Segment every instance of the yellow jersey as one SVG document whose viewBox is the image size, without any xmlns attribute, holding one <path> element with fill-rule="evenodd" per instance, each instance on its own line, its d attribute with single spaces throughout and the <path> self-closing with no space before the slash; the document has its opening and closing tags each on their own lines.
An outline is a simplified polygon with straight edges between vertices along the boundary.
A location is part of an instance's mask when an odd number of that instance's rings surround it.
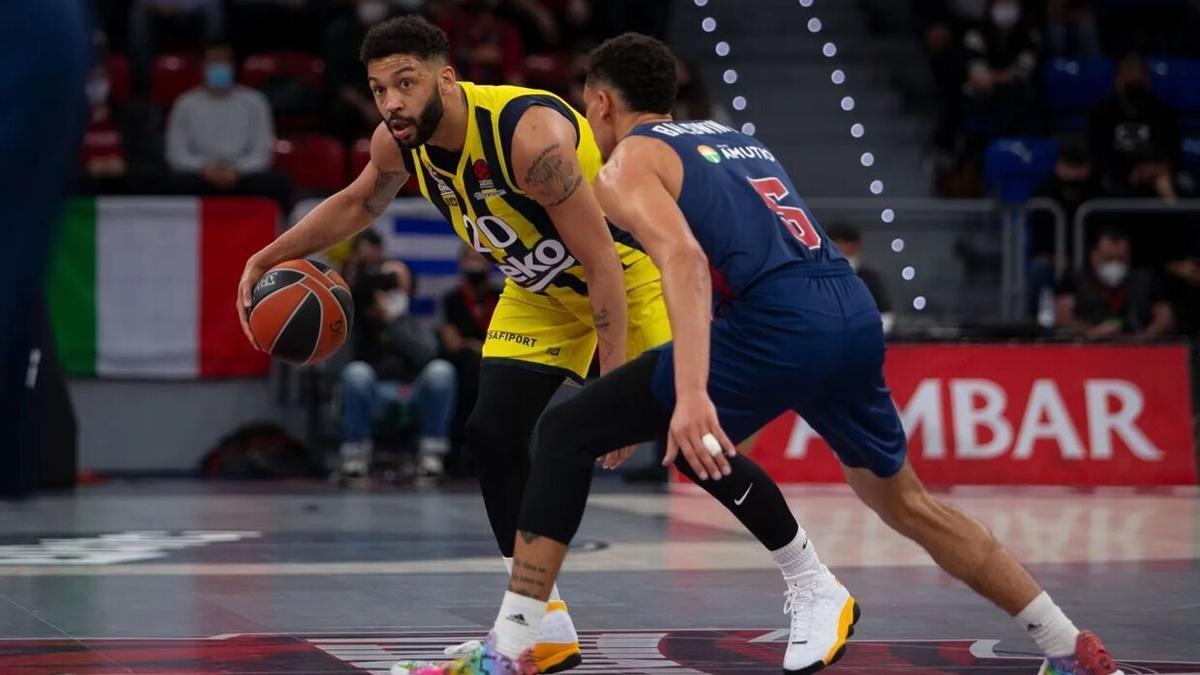
<svg viewBox="0 0 1200 675">
<path fill-rule="evenodd" d="M 427 144 L 411 150 L 401 148 L 407 169 L 417 177 L 422 195 L 440 211 L 463 241 L 492 261 L 507 278 L 506 291 L 521 290 L 549 296 L 571 307 L 587 299 L 587 287 L 582 267 L 566 247 L 546 210 L 516 185 L 510 152 L 514 130 L 523 113 L 536 104 L 560 111 L 578 129 L 576 151 L 585 180 L 592 184 L 603 163 L 587 120 L 560 98 L 546 91 L 512 86 L 489 86 L 460 81 L 467 103 L 467 133 L 462 152 L 454 153 Z M 658 271 L 628 233 L 610 226 L 626 276 L 626 287 L 631 288 L 660 279 Z"/>
</svg>

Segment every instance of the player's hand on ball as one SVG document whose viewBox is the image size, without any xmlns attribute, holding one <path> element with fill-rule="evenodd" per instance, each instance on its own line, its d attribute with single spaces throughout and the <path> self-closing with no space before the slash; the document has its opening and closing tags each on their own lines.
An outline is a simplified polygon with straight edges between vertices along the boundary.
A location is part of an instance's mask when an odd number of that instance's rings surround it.
<svg viewBox="0 0 1200 675">
<path fill-rule="evenodd" d="M 257 342 L 249 326 L 249 312 L 252 302 L 252 294 L 254 286 L 270 267 L 259 262 L 254 255 L 247 261 L 239 283 L 236 305 L 241 327 L 245 336 L 256 349 L 262 351 L 262 347 Z"/>
<path fill-rule="evenodd" d="M 688 397 L 682 397 L 677 400 L 670 425 L 667 442 L 667 451 L 662 465 L 670 466 L 681 453 L 688 464 L 701 480 L 717 480 L 732 473 L 726 457 L 736 455 L 736 449 L 721 428 L 715 407 L 706 393 Z"/>
<path fill-rule="evenodd" d="M 617 468 L 630 458 L 636 452 L 636 446 L 629 446 L 610 452 L 604 455 L 598 460 L 603 468 L 609 470 L 613 470 Z"/>
</svg>

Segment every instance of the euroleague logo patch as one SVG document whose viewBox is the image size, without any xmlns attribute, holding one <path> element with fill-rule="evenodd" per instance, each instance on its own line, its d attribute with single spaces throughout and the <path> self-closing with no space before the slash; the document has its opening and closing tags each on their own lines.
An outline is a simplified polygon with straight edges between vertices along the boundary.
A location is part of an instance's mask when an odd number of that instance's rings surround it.
<svg viewBox="0 0 1200 675">
<path fill-rule="evenodd" d="M 721 159 L 720 153 L 719 153 L 712 147 L 705 145 L 701 145 L 697 147 L 697 149 L 701 156 L 711 163 L 720 163 Z"/>
<path fill-rule="evenodd" d="M 473 164 L 473 170 L 476 178 L 482 181 L 491 179 L 491 174 L 490 169 L 484 160 L 480 159 Z"/>
<path fill-rule="evenodd" d="M 475 200 L 483 200 L 498 197 L 502 197 L 508 193 L 504 188 L 497 189 L 493 180 L 490 168 L 484 160 L 480 159 L 473 162 L 473 172 L 479 183 L 480 190 L 475 192 L 473 196 Z"/>
</svg>

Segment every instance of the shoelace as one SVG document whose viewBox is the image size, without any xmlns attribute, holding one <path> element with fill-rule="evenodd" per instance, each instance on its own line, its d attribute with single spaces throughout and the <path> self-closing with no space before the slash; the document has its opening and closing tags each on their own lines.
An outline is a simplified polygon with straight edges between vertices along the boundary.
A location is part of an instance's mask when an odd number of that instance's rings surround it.
<svg viewBox="0 0 1200 675">
<path fill-rule="evenodd" d="M 807 641 L 810 631 L 815 598 L 813 589 L 816 573 L 807 571 L 789 582 L 789 587 L 784 594 L 784 605 L 783 614 L 792 616 L 790 634 L 790 642 Z"/>
</svg>

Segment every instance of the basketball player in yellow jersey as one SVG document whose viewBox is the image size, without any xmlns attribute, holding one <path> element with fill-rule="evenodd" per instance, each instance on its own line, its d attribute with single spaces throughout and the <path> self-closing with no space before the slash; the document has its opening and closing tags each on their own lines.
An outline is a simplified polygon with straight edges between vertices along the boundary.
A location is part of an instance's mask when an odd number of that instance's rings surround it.
<svg viewBox="0 0 1200 675">
<path fill-rule="evenodd" d="M 508 279 L 485 339 L 479 396 L 467 423 L 467 442 L 476 460 L 486 510 L 502 554 L 510 568 L 517 519 L 530 467 L 529 442 L 536 420 L 564 379 L 582 380 L 599 345 L 600 372 L 610 372 L 631 357 L 671 339 L 658 270 L 627 236 L 614 237 L 589 186 L 601 166 L 600 154 L 585 118 L 549 92 L 505 86 L 482 86 L 456 81 L 444 32 L 418 17 L 404 17 L 379 24 L 365 38 L 361 54 L 382 120 L 371 141 L 371 161 L 351 185 L 324 201 L 292 228 L 246 262 L 238 303 L 244 321 L 253 285 L 274 263 L 319 252 L 363 229 L 380 216 L 410 176 L 416 176 L 423 195 L 439 209 L 463 241 L 495 262 Z M 536 655 L 540 672 L 559 672 L 581 662 L 577 637 L 564 605 L 555 593 L 543 621 Z M 629 455 L 619 450 L 602 460 L 611 468 Z"/>
</svg>

